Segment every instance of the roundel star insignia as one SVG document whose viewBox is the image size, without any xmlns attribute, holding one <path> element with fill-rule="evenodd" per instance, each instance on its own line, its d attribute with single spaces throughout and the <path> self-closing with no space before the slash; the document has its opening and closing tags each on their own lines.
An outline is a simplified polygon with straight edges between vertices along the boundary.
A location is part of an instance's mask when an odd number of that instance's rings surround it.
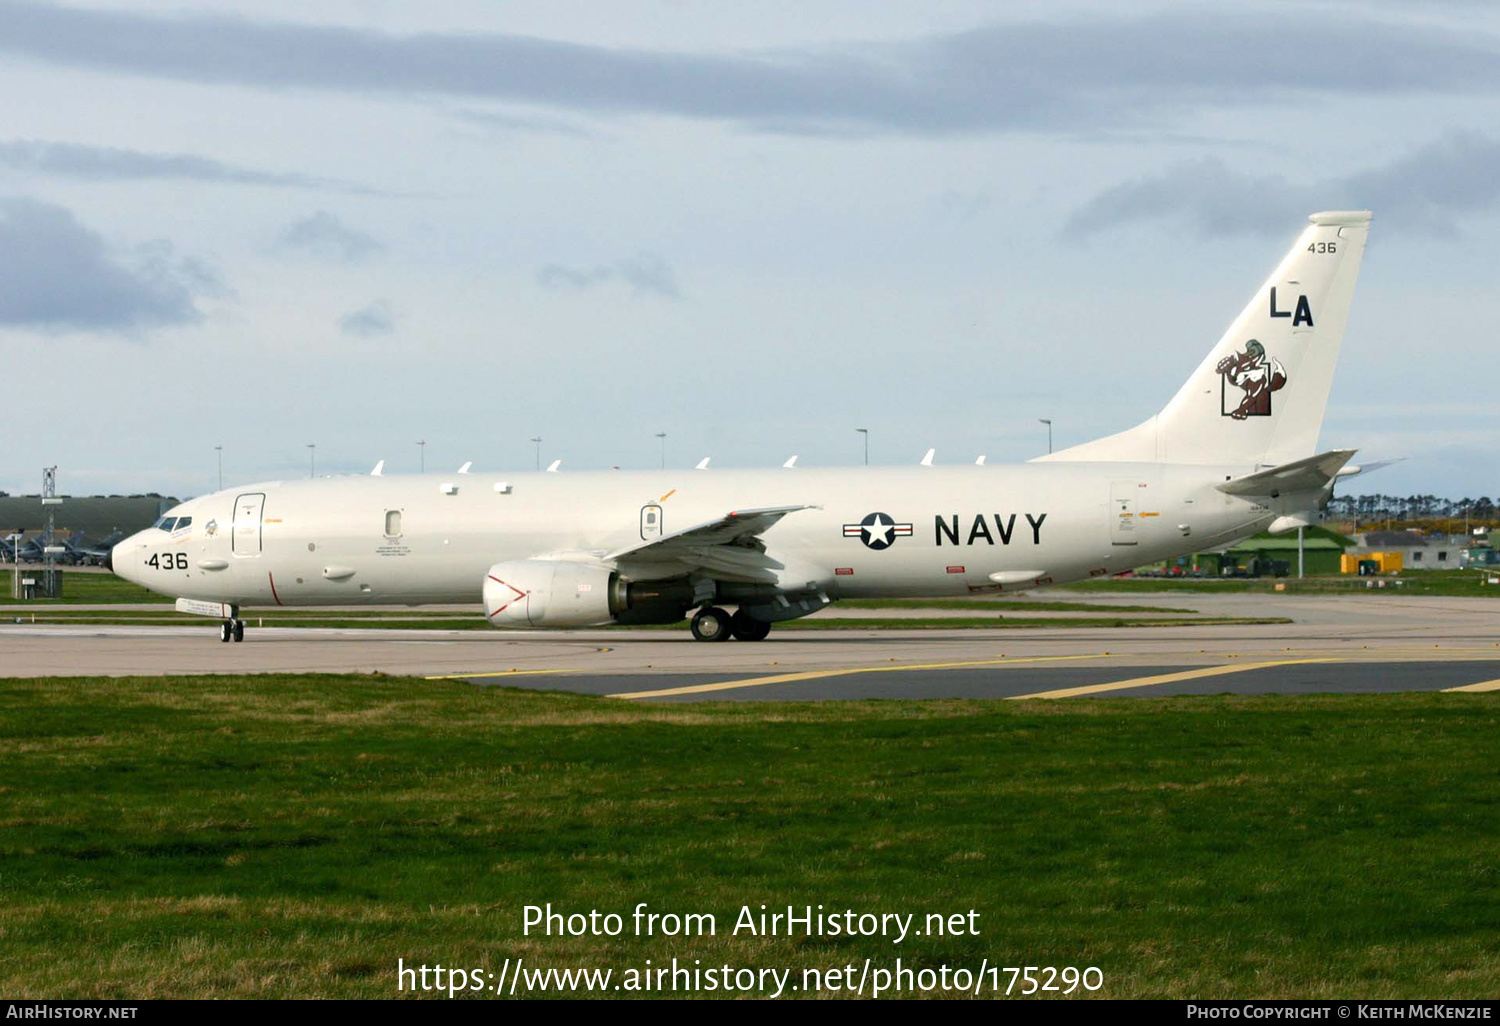
<svg viewBox="0 0 1500 1026">
<path fill-rule="evenodd" d="M 867 515 L 858 524 L 844 524 L 843 533 L 845 537 L 858 537 L 866 547 L 876 551 L 888 548 L 896 538 L 912 536 L 913 530 L 912 523 L 897 523 L 890 515 L 882 512 L 874 512 Z"/>
</svg>

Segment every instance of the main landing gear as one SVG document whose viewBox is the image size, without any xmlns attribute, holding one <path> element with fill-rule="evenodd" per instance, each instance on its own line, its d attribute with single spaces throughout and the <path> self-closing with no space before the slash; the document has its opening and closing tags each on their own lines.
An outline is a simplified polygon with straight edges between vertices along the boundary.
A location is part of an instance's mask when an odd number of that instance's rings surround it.
<svg viewBox="0 0 1500 1026">
<path fill-rule="evenodd" d="M 226 643 L 231 641 L 239 643 L 243 641 L 245 629 L 244 620 L 237 619 L 227 619 L 221 622 L 220 633 L 220 641 Z"/>
<path fill-rule="evenodd" d="M 754 619 L 740 610 L 731 615 L 726 610 L 716 607 L 704 607 L 695 614 L 691 622 L 691 632 L 697 641 L 714 642 L 727 641 L 731 636 L 741 641 L 760 641 L 768 637 L 771 627 L 770 622 Z"/>
</svg>

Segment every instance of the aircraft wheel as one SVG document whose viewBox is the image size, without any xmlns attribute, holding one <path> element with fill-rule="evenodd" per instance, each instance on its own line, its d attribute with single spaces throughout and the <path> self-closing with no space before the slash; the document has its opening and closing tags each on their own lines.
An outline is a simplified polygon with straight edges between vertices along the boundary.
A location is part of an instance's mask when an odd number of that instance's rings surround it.
<svg viewBox="0 0 1500 1026">
<path fill-rule="evenodd" d="M 231 623 L 228 620 L 221 622 L 220 631 L 220 642 L 227 642 L 231 641 L 232 631 Z"/>
<path fill-rule="evenodd" d="M 731 617 L 725 610 L 715 607 L 704 607 L 691 620 L 691 632 L 697 641 L 717 642 L 726 641 L 731 637 Z"/>
<path fill-rule="evenodd" d="M 237 619 L 233 621 L 232 632 L 233 641 L 237 643 L 242 642 L 244 638 L 245 628 L 243 620 Z"/>
<path fill-rule="evenodd" d="M 767 637 L 771 629 L 771 623 L 753 618 L 738 610 L 731 619 L 730 625 L 731 631 L 735 639 L 743 641 L 761 641 Z"/>
</svg>

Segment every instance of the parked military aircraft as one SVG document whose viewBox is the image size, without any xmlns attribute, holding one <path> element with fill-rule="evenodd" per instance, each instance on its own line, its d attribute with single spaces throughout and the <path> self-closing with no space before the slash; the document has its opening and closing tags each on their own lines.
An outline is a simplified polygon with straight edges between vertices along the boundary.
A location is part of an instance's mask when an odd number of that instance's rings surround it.
<svg viewBox="0 0 1500 1026">
<path fill-rule="evenodd" d="M 117 529 L 97 543 L 90 542 L 85 533 L 80 532 L 67 539 L 65 543 L 74 562 L 85 565 L 102 565 L 108 561 L 114 545 L 125 537 L 125 532 Z"/>
<path fill-rule="evenodd" d="M 347 476 L 249 485 L 186 501 L 112 551 L 114 572 L 177 599 L 179 609 L 222 618 L 221 640 L 242 639 L 241 607 L 480 601 L 493 626 L 538 628 L 675 622 L 692 610 L 691 633 L 702 641 L 764 639 L 776 621 L 804 616 L 845 597 L 934 597 L 1017 590 L 1097 577 L 1223 544 L 1264 529 L 1283 530 L 1315 522 L 1354 450 L 1317 451 L 1316 445 L 1371 218 L 1367 211 L 1316 213 L 1272 274 L 1160 414 L 1127 431 L 1020 464 L 817 469 L 795 467 L 755 471 L 671 470 L 559 473 Z"/>
</svg>

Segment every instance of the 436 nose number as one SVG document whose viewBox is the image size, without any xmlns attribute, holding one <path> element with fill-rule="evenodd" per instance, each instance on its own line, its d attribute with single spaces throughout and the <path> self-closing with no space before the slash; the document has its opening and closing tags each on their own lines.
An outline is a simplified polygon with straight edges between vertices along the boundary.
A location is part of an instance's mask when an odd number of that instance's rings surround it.
<svg viewBox="0 0 1500 1026">
<path fill-rule="evenodd" d="M 175 569 L 184 570 L 188 569 L 188 558 L 185 552 L 153 554 L 143 564 L 156 569 L 169 570 Z"/>
</svg>

